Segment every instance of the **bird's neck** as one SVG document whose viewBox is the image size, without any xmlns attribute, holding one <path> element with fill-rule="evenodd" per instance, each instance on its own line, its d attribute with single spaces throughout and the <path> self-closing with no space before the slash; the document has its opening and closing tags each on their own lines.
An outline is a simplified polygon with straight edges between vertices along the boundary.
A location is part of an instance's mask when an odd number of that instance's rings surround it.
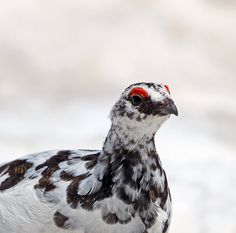
<svg viewBox="0 0 236 233">
<path fill-rule="evenodd" d="M 147 130 L 143 130 L 136 127 L 132 127 L 128 126 L 126 127 L 112 124 L 107 136 L 105 142 L 103 146 L 103 152 L 106 154 L 115 154 L 119 151 L 125 150 L 132 151 L 142 151 L 143 153 L 143 150 L 147 149 L 146 151 L 147 155 L 148 155 L 150 151 L 154 151 L 156 152 L 154 140 L 155 132 L 151 132 Z"/>
<path fill-rule="evenodd" d="M 156 151 L 154 140 L 154 135 L 149 136 L 144 136 L 138 139 L 128 137 L 124 133 L 121 128 L 112 126 L 109 132 L 103 147 L 102 155 L 102 160 L 107 162 L 109 175 L 112 179 L 114 193 L 127 201 L 134 202 L 140 200 L 141 193 L 149 192 L 151 190 L 156 193 L 158 186 L 162 188 L 163 184 L 159 184 L 157 183 L 163 179 L 158 179 L 165 175 L 164 174 L 159 157 Z"/>
<path fill-rule="evenodd" d="M 111 197 L 114 201 L 107 202 L 107 211 L 115 214 L 125 219 L 125 221 L 129 221 L 131 216 L 135 216 L 135 213 L 137 213 L 148 230 L 155 222 L 158 212 L 165 222 L 168 216 L 166 204 L 169 199 L 169 190 L 165 172 L 162 168 L 155 146 L 154 139 L 154 133 L 151 137 L 145 136 L 141 137 L 137 140 L 124 134 L 122 129 L 113 125 L 110 130 L 104 144 L 103 149 L 99 158 L 98 167 L 100 172 L 102 170 L 101 176 L 97 172 L 97 175 L 102 181 L 108 197 Z"/>
</svg>

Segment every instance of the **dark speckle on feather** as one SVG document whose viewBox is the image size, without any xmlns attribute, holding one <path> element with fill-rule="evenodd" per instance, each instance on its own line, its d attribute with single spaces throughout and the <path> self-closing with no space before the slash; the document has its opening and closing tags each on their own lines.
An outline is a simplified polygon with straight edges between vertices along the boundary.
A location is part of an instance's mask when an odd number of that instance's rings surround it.
<svg viewBox="0 0 236 233">
<path fill-rule="evenodd" d="M 44 169 L 41 174 L 42 174 L 42 177 L 39 179 L 38 184 L 36 184 L 34 188 L 37 189 L 43 190 L 44 192 L 48 192 L 56 188 L 55 184 L 51 181 L 51 178 L 54 172 L 56 172 L 59 168 L 59 163 L 70 160 L 69 159 L 69 155 L 72 153 L 69 151 L 59 151 L 56 155 L 51 157 L 43 163 L 39 165 L 35 168 L 36 171 L 40 169 Z"/>
<path fill-rule="evenodd" d="M 8 174 L 9 178 L 8 176 L 4 181 L 3 180 L 0 186 L 0 191 L 2 191 L 10 188 L 14 186 L 24 179 L 24 176 L 28 169 L 32 167 L 33 165 L 32 163 L 28 162 L 25 160 L 16 160 L 4 165 L 0 168 L 0 172 L 2 172 L 4 173 L 0 175 L 2 176 L 6 174 Z"/>
<path fill-rule="evenodd" d="M 66 222 L 68 219 L 68 218 L 59 212 L 58 211 L 54 214 L 54 218 L 53 219 L 56 225 L 60 228 L 66 228 Z"/>
</svg>

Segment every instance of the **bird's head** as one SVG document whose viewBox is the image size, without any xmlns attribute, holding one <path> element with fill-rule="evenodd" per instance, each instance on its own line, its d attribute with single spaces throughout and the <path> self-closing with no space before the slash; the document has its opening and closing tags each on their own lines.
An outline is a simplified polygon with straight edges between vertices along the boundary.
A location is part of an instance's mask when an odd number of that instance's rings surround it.
<svg viewBox="0 0 236 233">
<path fill-rule="evenodd" d="M 137 83 L 129 86 L 122 94 L 120 98 L 116 103 L 113 108 L 111 114 L 111 119 L 114 126 L 119 128 L 125 131 L 130 133 L 135 134 L 139 137 L 143 135 L 147 135 L 151 136 L 154 135 L 161 125 L 168 119 L 171 114 L 178 115 L 178 111 L 176 106 L 170 95 L 170 91 L 167 85 L 151 83 Z"/>
</svg>

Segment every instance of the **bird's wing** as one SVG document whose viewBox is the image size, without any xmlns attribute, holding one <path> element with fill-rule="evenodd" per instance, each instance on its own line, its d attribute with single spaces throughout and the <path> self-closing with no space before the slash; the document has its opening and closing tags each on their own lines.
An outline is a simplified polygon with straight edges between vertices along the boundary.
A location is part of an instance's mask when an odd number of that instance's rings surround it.
<svg viewBox="0 0 236 233">
<path fill-rule="evenodd" d="M 63 151 L 52 151 L 30 155 L 4 164 L 0 165 L 0 203 L 7 206 L 0 211 L 0 216 L 5 216 L 9 219 L 10 214 L 16 212 L 21 208 L 24 202 L 25 215 L 29 215 L 29 219 L 37 219 L 37 215 L 44 213 L 49 218 L 54 219 L 55 224 L 61 227 L 62 215 L 56 210 L 60 209 L 65 210 L 69 214 L 75 209 L 82 209 L 91 210 L 95 202 L 107 195 L 103 188 L 103 178 L 105 171 L 105 166 L 98 164 L 98 157 L 101 152 L 96 150 L 65 150 Z M 17 221 L 16 216 L 13 221 Z M 23 215 L 23 209 L 20 215 Z M 11 212 L 7 211 L 11 208 Z"/>
<path fill-rule="evenodd" d="M 52 151 L 26 156 L 8 163 L 2 164 L 0 167 L 0 194 L 4 192 L 10 193 L 24 183 L 24 186 L 32 186 L 32 187 L 41 201 L 55 204 L 62 201 L 64 197 L 66 202 L 71 205 L 75 209 L 80 201 L 76 199 L 76 195 L 83 196 L 97 192 L 101 187 L 102 184 L 101 179 L 103 178 L 98 169 L 94 173 L 94 168 L 97 162 L 100 151 L 82 150 L 67 150 L 65 151 Z"/>
</svg>

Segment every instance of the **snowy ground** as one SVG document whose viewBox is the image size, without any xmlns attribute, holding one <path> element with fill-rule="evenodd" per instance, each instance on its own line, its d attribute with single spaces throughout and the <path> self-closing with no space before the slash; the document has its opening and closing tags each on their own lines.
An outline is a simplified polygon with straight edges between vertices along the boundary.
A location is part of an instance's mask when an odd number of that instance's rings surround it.
<svg viewBox="0 0 236 233">
<path fill-rule="evenodd" d="M 175 101 L 179 109 L 180 116 L 171 118 L 160 130 L 156 138 L 157 148 L 169 178 L 174 204 L 174 212 L 171 233 L 236 233 L 236 143 L 236 106 L 235 102 L 236 72 L 236 1 L 200 0 L 117 0 L 113 1 L 105 0 L 67 1 L 13 0 L 2 1 L 0 9 L 0 162 L 16 158 L 21 155 L 52 149 L 79 148 L 101 148 L 110 124 L 108 117 L 111 106 L 125 87 L 132 82 L 145 81 L 163 82 L 169 85 Z"/>
</svg>

